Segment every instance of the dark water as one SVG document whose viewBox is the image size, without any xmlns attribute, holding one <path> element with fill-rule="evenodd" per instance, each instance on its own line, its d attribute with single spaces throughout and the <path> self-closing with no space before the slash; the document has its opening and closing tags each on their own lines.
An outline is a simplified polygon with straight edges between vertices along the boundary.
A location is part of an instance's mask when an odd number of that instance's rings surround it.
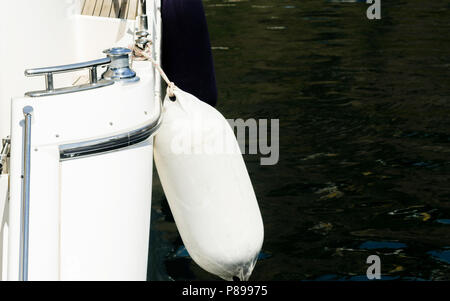
<svg viewBox="0 0 450 301">
<path fill-rule="evenodd" d="M 251 280 L 364 280 L 367 268 L 366 260 L 369 255 L 380 255 L 383 279 L 450 280 L 450 3 L 446 1 L 382 1 L 382 20 L 371 21 L 366 18 L 367 3 L 361 2 L 312 0 L 304 1 L 277 1 L 212 0 L 204 1 L 212 41 L 220 97 L 218 109 L 228 118 L 280 119 L 280 162 L 274 166 L 259 166 L 260 156 L 244 156 L 259 202 L 265 226 L 264 259 L 258 262 Z M 219 279 L 201 270 L 188 258 L 176 253 L 182 244 L 163 198 L 161 187 L 156 179 L 154 187 L 154 203 L 150 279 L 201 280 Z"/>
</svg>

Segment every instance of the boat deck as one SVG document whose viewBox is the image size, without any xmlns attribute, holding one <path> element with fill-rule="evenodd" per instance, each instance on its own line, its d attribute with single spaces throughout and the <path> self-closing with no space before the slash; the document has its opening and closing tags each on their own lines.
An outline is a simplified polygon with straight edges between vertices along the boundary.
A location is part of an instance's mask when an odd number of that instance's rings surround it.
<svg viewBox="0 0 450 301">
<path fill-rule="evenodd" d="M 114 18 L 127 19 L 134 20 L 138 14 L 139 10 L 139 0 L 84 0 L 82 6 L 82 15 L 95 16 Z"/>
</svg>

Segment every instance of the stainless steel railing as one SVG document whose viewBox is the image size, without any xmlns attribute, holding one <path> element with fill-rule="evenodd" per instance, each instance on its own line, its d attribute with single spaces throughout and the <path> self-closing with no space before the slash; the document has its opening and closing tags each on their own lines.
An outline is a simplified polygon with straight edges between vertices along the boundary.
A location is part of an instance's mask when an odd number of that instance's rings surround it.
<svg viewBox="0 0 450 301">
<path fill-rule="evenodd" d="M 109 57 L 86 62 L 59 66 L 30 69 L 25 70 L 25 76 L 29 77 L 38 76 L 45 76 L 45 84 L 46 82 L 45 90 L 28 92 L 24 95 L 32 97 L 38 97 L 63 94 L 83 91 L 115 84 L 113 81 L 102 79 L 98 80 L 97 68 L 102 65 L 106 65 L 111 63 L 111 59 Z M 89 69 L 89 77 L 90 81 L 88 84 L 77 86 L 54 89 L 54 74 L 55 74 L 77 71 L 82 69 Z"/>
<path fill-rule="evenodd" d="M 23 108 L 24 120 L 23 152 L 23 176 L 22 191 L 21 214 L 21 224 L 19 268 L 19 281 L 28 281 L 28 270 L 29 236 L 29 220 L 30 198 L 30 179 L 31 157 L 31 128 L 33 109 L 30 105 Z"/>
</svg>

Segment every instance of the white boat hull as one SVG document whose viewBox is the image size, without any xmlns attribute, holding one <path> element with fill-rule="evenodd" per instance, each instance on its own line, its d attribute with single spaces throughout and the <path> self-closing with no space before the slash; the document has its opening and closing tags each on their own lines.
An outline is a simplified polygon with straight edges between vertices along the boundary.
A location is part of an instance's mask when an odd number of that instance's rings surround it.
<svg viewBox="0 0 450 301">
<path fill-rule="evenodd" d="M 102 50 L 115 46 L 127 47 L 133 40 L 134 21 L 80 15 L 80 1 L 41 0 L 15 1 L 0 1 L 1 7 L 7 6 L 13 13 L 0 20 L 0 36 L 6 37 L 6 43 L 0 43 L 0 62 L 4 68 L 0 73 L 0 138 L 11 137 L 10 167 L 7 176 L 9 181 L 8 199 L 5 203 L 6 213 L 0 217 L 0 262 L 2 280 L 19 280 L 20 268 L 21 204 L 22 196 L 24 117 L 23 108 L 30 105 L 34 109 L 31 129 L 31 152 L 28 280 L 146 280 L 147 275 L 153 162 L 153 135 L 134 144 L 72 158 L 63 156 L 63 146 L 121 136 L 158 123 L 161 113 L 160 81 L 147 62 L 135 62 L 133 68 L 141 80 L 137 82 L 125 84 L 118 82 L 110 86 L 81 92 L 41 97 L 23 97 L 27 91 L 43 89 L 43 78 L 26 78 L 23 71 L 28 68 L 67 64 L 104 57 Z M 85 80 L 85 73 L 77 72 L 55 76 L 55 86 L 70 86 L 75 82 Z M 159 1 L 154 0 L 146 13 L 153 18 L 151 32 L 156 39 L 160 32 Z M 154 51 L 158 60 L 160 43 L 154 42 Z"/>
</svg>

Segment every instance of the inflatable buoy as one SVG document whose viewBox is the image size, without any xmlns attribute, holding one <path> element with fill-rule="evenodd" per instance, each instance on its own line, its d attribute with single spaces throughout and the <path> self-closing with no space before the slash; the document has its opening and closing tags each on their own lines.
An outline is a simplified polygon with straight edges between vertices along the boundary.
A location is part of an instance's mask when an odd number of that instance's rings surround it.
<svg viewBox="0 0 450 301">
<path fill-rule="evenodd" d="M 241 280 L 248 280 L 252 272 L 262 246 L 264 234 L 263 224 L 255 193 L 240 150 L 232 129 L 226 120 L 217 110 L 188 93 L 176 88 L 173 91 L 175 97 L 166 96 L 163 109 L 164 117 L 161 127 L 155 139 L 154 158 L 159 177 L 184 245 L 192 259 L 202 268 L 226 280 L 233 280 L 236 276 Z"/>
</svg>

